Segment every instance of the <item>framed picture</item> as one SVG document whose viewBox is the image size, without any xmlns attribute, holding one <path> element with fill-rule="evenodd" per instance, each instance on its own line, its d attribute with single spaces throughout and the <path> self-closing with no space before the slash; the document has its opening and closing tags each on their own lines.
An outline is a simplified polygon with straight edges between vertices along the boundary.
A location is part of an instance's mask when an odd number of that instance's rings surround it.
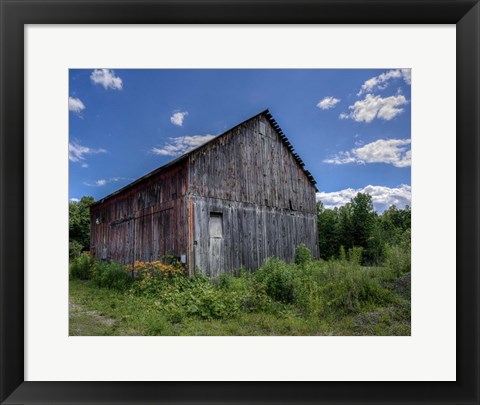
<svg viewBox="0 0 480 405">
<path fill-rule="evenodd" d="M 93 3 L 88 1 L 24 2 L 0 0 L 2 13 L 1 64 L 1 309 L 0 403 L 147 403 L 264 403 L 421 403 L 478 404 L 479 279 L 478 275 L 479 145 L 480 6 L 477 1 L 347 2 L 311 1 L 231 2 L 108 1 Z M 122 78 L 153 88 L 139 69 L 168 69 L 253 69 L 377 68 L 374 82 L 361 82 L 356 94 L 322 94 L 316 110 L 331 111 L 344 98 L 351 99 L 337 119 L 367 123 L 374 119 L 356 112 L 355 106 L 371 87 L 382 90 L 398 79 L 397 102 L 376 115 L 388 122 L 412 105 L 412 141 L 403 139 L 401 146 L 412 144 L 412 149 L 394 149 L 387 159 L 395 166 L 412 166 L 413 200 L 412 328 L 398 336 L 207 337 L 203 336 L 72 336 L 68 331 L 67 227 L 68 151 L 86 168 L 85 155 L 108 153 L 106 147 L 71 144 L 76 128 L 68 125 L 68 111 L 81 123 L 83 110 L 98 102 L 72 92 L 74 81 L 84 76 L 94 90 L 122 90 Z M 205 226 L 213 244 L 221 244 L 227 230 L 226 213 L 220 205 L 210 208 L 209 222 Z M 93 209 L 98 241 L 94 253 L 100 262 L 109 261 L 111 246 L 101 241 L 103 199 Z M 326 157 L 332 164 L 369 163 L 356 150 L 339 146 Z M 266 109 L 248 121 L 260 120 L 258 132 L 264 135 L 275 129 L 288 149 L 289 141 Z M 112 109 L 101 112 L 110 115 L 108 126 L 124 125 L 117 117 L 142 107 L 131 104 L 123 111 L 112 97 Z M 193 240 L 188 252 L 178 252 L 178 263 L 199 262 L 193 251 L 202 247 Z M 172 110 L 169 125 L 180 127 L 191 118 L 185 110 Z M 198 76 L 182 76 L 175 80 L 169 79 L 172 93 L 185 81 L 194 86 Z M 173 137 L 170 144 L 153 147 L 159 156 L 181 146 Z M 307 88 L 309 74 L 302 70 L 294 82 L 297 87 Z M 138 277 L 135 254 L 118 257 L 128 265 L 132 255 L 133 276 Z M 84 185 L 88 186 L 119 182 L 119 176 Z M 239 74 L 222 83 L 234 90 Z M 124 215 L 109 222 L 119 228 L 126 220 Z M 315 185 L 309 171 L 304 172 L 310 188 Z M 291 80 L 267 72 L 276 81 Z M 348 81 L 343 75 L 332 87 Z M 299 166 L 304 167 L 300 157 L 292 155 Z M 207 85 L 216 86 L 213 75 Z M 288 209 L 298 211 L 291 200 Z"/>
</svg>

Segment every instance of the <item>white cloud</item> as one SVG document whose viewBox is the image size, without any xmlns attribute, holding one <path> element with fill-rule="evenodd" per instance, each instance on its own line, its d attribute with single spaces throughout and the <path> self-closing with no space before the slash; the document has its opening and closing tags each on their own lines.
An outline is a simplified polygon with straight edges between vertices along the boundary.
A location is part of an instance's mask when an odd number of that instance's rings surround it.
<svg viewBox="0 0 480 405">
<path fill-rule="evenodd" d="M 80 166 L 83 168 L 87 168 L 90 166 L 86 163 L 84 163 Z"/>
<path fill-rule="evenodd" d="M 410 147 L 411 141 L 410 139 L 381 139 L 348 151 L 340 152 L 332 157 L 324 160 L 324 163 L 335 164 L 340 164 L 357 163 L 361 164 L 370 163 L 381 163 L 390 164 L 399 168 L 411 166 L 411 151 Z"/>
<path fill-rule="evenodd" d="M 404 109 L 399 107 L 408 103 L 407 102 L 406 98 L 401 94 L 384 98 L 378 95 L 367 94 L 365 99 L 357 101 L 348 108 L 352 110 L 349 114 L 345 113 L 341 113 L 339 117 L 342 119 L 350 118 L 358 122 L 362 122 L 370 123 L 376 118 L 389 121 L 404 111 Z"/>
<path fill-rule="evenodd" d="M 356 157 L 351 155 L 351 153 L 347 151 L 348 152 L 340 152 L 332 157 L 328 158 L 323 161 L 324 163 L 333 164 L 338 164 L 336 165 L 352 163 L 358 162 L 357 161 Z"/>
<path fill-rule="evenodd" d="M 69 97 L 68 101 L 68 105 L 69 111 L 71 111 L 79 114 L 80 113 L 86 108 L 84 104 L 79 98 Z"/>
<path fill-rule="evenodd" d="M 375 186 L 369 185 L 363 188 L 355 189 L 350 188 L 334 192 L 318 192 L 316 195 L 317 201 L 322 201 L 326 208 L 332 208 L 341 206 L 347 203 L 359 193 L 366 193 L 372 196 L 372 200 L 374 207 L 378 212 L 382 212 L 390 206 L 395 205 L 399 208 L 403 208 L 407 205 L 411 206 L 411 186 L 404 184 L 394 188 L 382 186 Z"/>
<path fill-rule="evenodd" d="M 77 198 L 70 198 L 69 201 L 72 202 L 78 202 L 81 200 Z"/>
<path fill-rule="evenodd" d="M 183 122 L 185 118 L 189 113 L 185 111 L 186 112 L 177 111 L 179 112 L 175 112 L 170 118 L 171 123 L 178 126 L 183 126 Z"/>
<path fill-rule="evenodd" d="M 92 72 L 90 77 L 93 83 L 102 85 L 106 89 L 121 90 L 123 87 L 123 82 L 121 78 L 115 75 L 115 71 L 108 69 L 96 69 Z"/>
<path fill-rule="evenodd" d="M 357 94 L 357 97 L 364 93 L 369 93 L 375 90 L 383 90 L 388 86 L 388 82 L 393 79 L 403 78 L 406 84 L 411 85 L 411 69 L 395 69 L 371 78 L 364 82 L 360 90 Z"/>
<path fill-rule="evenodd" d="M 104 153 L 108 152 L 106 150 L 101 148 L 99 149 L 94 149 L 89 147 L 83 146 L 76 142 L 70 142 L 69 145 L 69 160 L 73 162 L 78 162 L 82 160 L 85 160 L 85 156 L 88 155 L 95 154 Z"/>
<path fill-rule="evenodd" d="M 208 134 L 204 135 L 199 135 L 185 136 L 174 138 L 170 138 L 170 141 L 161 147 L 155 147 L 151 149 L 151 152 L 157 155 L 166 156 L 176 156 L 184 154 L 213 139 L 215 135 Z"/>
<path fill-rule="evenodd" d="M 403 77 L 404 80 L 406 84 L 411 85 L 411 69 L 409 68 L 404 68 L 406 69 L 401 69 Z"/>
<path fill-rule="evenodd" d="M 318 102 L 317 107 L 323 110 L 331 109 L 332 108 L 342 100 L 333 97 L 327 96 Z"/>
<path fill-rule="evenodd" d="M 83 183 L 86 185 L 92 187 L 101 187 L 105 186 L 109 183 L 116 182 L 124 181 L 125 180 L 130 181 L 134 180 L 132 178 L 124 177 L 113 177 L 109 179 L 99 179 L 92 183 L 86 182 Z"/>
</svg>

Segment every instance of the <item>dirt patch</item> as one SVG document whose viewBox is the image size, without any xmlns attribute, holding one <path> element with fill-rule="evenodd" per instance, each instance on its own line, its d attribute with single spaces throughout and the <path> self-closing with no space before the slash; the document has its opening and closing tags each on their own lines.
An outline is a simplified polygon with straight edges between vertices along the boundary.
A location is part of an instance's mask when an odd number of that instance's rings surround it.
<svg viewBox="0 0 480 405">
<path fill-rule="evenodd" d="M 97 311 L 84 309 L 81 305 L 69 302 L 69 336 L 86 336 L 105 335 L 111 330 L 115 323 L 115 319 L 109 317 L 101 314 Z"/>
</svg>

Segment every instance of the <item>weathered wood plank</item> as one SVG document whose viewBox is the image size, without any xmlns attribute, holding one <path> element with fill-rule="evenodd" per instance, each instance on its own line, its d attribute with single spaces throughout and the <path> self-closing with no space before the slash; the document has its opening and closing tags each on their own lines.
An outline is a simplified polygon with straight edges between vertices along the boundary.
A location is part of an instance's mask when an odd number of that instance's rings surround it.
<svg viewBox="0 0 480 405">
<path fill-rule="evenodd" d="M 130 264 L 133 260 L 155 260 L 165 254 L 187 255 L 187 268 L 191 275 L 197 265 L 204 274 L 216 276 L 222 272 L 234 272 L 241 268 L 257 269 L 267 257 L 276 256 L 289 261 L 293 260 L 296 246 L 304 242 L 318 258 L 315 191 L 308 174 L 302 167 L 301 159 L 292 155 L 292 147 L 276 126 L 272 125 L 265 115 L 259 115 L 228 132 L 218 139 L 192 152 L 184 159 L 150 175 L 101 203 L 94 205 L 91 210 L 91 243 L 94 254 L 99 258 L 106 247 L 110 259 Z M 209 221 L 211 212 L 222 213 L 223 238 L 212 238 L 209 234 Z"/>
<path fill-rule="evenodd" d="M 241 203 L 205 197 L 192 196 L 195 214 L 195 240 L 197 240 L 195 262 L 203 274 L 211 276 L 217 276 L 221 273 L 235 273 L 241 268 L 256 270 L 267 258 L 275 256 L 290 262 L 294 260 L 295 249 L 302 242 L 315 254 L 317 250 L 316 221 L 316 215 L 308 213 L 278 209 L 273 207 L 259 206 L 248 203 Z M 222 214 L 223 224 L 223 238 L 212 238 L 209 234 L 209 219 L 212 212 Z"/>
<path fill-rule="evenodd" d="M 187 253 L 188 233 L 186 213 L 187 173 L 187 162 L 173 166 L 166 172 L 158 173 L 98 205 L 91 206 L 91 243 L 93 254 L 100 259 L 102 252 L 106 247 L 108 258 L 126 264 L 130 264 L 135 260 L 149 261 L 158 259 L 167 254 L 171 254 L 178 257 Z"/>
</svg>

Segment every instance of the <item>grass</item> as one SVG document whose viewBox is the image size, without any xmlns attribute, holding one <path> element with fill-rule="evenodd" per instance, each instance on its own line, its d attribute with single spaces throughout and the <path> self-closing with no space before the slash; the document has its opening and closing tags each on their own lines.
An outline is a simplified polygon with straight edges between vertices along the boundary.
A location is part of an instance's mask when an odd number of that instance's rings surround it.
<svg viewBox="0 0 480 405">
<path fill-rule="evenodd" d="M 99 271 L 93 264 L 92 279 L 70 279 L 70 335 L 204 335 L 215 336 L 282 335 L 410 335 L 410 273 L 398 274 L 398 268 L 372 267 L 361 267 L 356 260 L 320 261 L 308 261 L 297 264 L 288 264 L 274 259 L 269 261 L 255 273 L 242 273 L 239 277 L 225 276 L 213 281 L 203 277 L 187 278 L 167 265 L 139 264 L 146 271 L 140 272 L 137 280 L 127 283 L 121 270 L 116 266 L 99 266 Z M 119 278 L 122 283 L 110 282 L 102 284 L 98 280 L 114 280 Z M 76 268 L 77 273 L 84 274 Z"/>
</svg>

